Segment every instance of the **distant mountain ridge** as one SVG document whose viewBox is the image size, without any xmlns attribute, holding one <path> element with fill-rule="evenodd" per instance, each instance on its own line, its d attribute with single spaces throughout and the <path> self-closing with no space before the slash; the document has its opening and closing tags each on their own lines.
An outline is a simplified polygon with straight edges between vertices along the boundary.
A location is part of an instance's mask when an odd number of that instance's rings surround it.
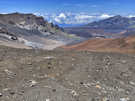
<svg viewBox="0 0 135 101">
<path fill-rule="evenodd" d="M 3 42 L 4 39 L 4 42 L 8 40 L 8 41 L 9 44 L 12 43 L 10 41 L 17 43 L 22 44 L 29 47 L 36 48 L 49 49 L 53 49 L 65 44 L 69 44 L 73 42 L 80 41 L 80 37 L 76 37 L 75 35 L 70 35 L 64 32 L 62 28 L 61 28 L 57 25 L 52 24 L 54 23 L 48 23 L 43 17 L 34 15 L 35 14 L 27 14 L 17 13 L 13 13 L 11 14 L 0 14 L 0 38 Z"/>
<path fill-rule="evenodd" d="M 65 31 L 69 33 L 70 33 L 83 37 L 98 37 L 111 38 L 115 38 L 131 35 L 135 33 L 135 17 L 131 18 L 125 17 L 123 17 L 119 15 L 116 16 L 112 17 L 111 17 L 107 19 L 102 20 L 93 22 L 83 26 L 77 27 L 71 27 L 67 28 L 69 27 L 65 28 Z M 80 34 L 77 34 L 78 33 Z"/>
<path fill-rule="evenodd" d="M 86 25 L 88 27 L 93 28 L 108 29 L 124 29 L 133 28 L 131 27 L 135 25 L 135 18 L 131 18 L 123 17 L 119 15 L 116 16 L 112 17 L 111 17 L 107 19 L 96 22 L 93 22 Z"/>
</svg>

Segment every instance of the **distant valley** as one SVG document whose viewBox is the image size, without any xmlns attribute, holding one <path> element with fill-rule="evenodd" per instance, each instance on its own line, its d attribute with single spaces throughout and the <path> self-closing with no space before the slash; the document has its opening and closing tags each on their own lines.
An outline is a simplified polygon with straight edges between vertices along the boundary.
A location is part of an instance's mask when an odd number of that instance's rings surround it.
<svg viewBox="0 0 135 101">
<path fill-rule="evenodd" d="M 82 37 L 89 38 L 94 37 L 109 38 L 116 38 L 125 37 L 131 35 L 135 35 L 135 18 L 133 17 L 131 18 L 123 17 L 119 15 L 117 16 L 111 17 L 107 19 L 102 20 L 93 22 L 86 25 L 85 25 L 78 27 L 66 27 L 65 30 L 66 32 L 77 35 Z"/>
</svg>

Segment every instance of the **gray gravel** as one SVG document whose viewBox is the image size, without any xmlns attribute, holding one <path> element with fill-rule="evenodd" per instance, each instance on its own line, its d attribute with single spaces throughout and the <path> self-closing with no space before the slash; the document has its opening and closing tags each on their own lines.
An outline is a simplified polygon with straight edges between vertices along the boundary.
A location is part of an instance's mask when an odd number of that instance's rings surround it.
<svg viewBox="0 0 135 101">
<path fill-rule="evenodd" d="M 116 53 L 94 53 L 82 51 L 82 52 L 69 51 L 57 50 L 51 51 L 14 49 L 1 46 L 0 47 L 0 87 L 0 101 L 135 101 L 135 55 L 131 54 L 131 55 L 120 54 Z"/>
</svg>

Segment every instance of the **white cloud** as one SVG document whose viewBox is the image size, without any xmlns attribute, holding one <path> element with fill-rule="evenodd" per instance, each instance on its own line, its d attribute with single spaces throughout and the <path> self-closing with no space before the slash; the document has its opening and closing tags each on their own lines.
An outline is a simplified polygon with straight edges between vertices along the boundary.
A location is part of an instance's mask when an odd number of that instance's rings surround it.
<svg viewBox="0 0 135 101">
<path fill-rule="evenodd" d="M 129 15 L 128 17 L 130 18 L 135 17 L 135 15 Z"/>
<path fill-rule="evenodd" d="M 40 16 L 41 14 L 42 13 L 36 12 L 35 11 L 34 15 Z"/>
<path fill-rule="evenodd" d="M 0 13 L 1 14 L 8 14 L 10 13 L 6 13 L 2 12 L 4 13 Z"/>
<path fill-rule="evenodd" d="M 64 19 L 65 21 L 67 17 L 66 14 L 62 13 L 58 14 L 60 15 L 55 15 L 51 16 L 54 20 L 55 22 L 59 23 L 63 23 L 64 21 Z"/>
<path fill-rule="evenodd" d="M 112 17 L 112 15 L 107 14 L 97 15 L 93 15 L 82 13 L 77 14 L 79 13 L 61 13 L 57 15 L 56 15 L 52 17 L 51 18 L 53 22 L 54 20 L 54 22 L 62 24 L 62 23 L 65 24 L 84 24 L 89 23 L 96 20 L 110 18 L 108 17 Z"/>
<path fill-rule="evenodd" d="M 94 16 L 86 15 L 78 15 L 74 17 L 76 18 L 74 19 L 80 20 L 85 19 L 89 19 L 94 18 Z"/>
<path fill-rule="evenodd" d="M 60 19 L 56 17 L 56 18 L 53 19 L 58 23 L 61 23 L 61 19 Z"/>
<path fill-rule="evenodd" d="M 39 16 L 44 16 L 46 15 L 38 12 L 35 12 L 34 15 Z"/>
<path fill-rule="evenodd" d="M 93 14 L 87 14 L 82 12 L 80 13 L 73 13 L 69 12 L 65 13 L 61 12 L 63 13 L 55 14 L 46 14 L 34 13 L 37 15 L 42 16 L 40 15 L 44 16 L 44 18 L 50 22 L 56 23 L 59 24 L 86 24 L 96 20 L 105 19 L 111 17 L 112 17 L 112 15 L 106 14 L 100 14 L 102 15 L 97 14 L 91 15 Z"/>
<path fill-rule="evenodd" d="M 35 15 L 40 16 L 44 16 L 44 18 L 50 22 L 56 23 L 59 24 L 85 24 L 90 23 L 90 22 L 99 20 L 106 19 L 110 17 L 111 17 L 115 16 L 110 14 L 105 13 L 101 14 L 96 13 L 90 14 L 82 13 L 84 12 L 76 13 L 67 12 L 65 13 L 62 12 L 58 14 L 53 13 L 55 14 L 50 14 L 44 13 L 46 14 L 36 12 L 35 14 L 34 12 Z M 126 17 L 130 18 L 135 17 L 135 16 L 134 14 L 130 14 L 126 16 Z"/>
<path fill-rule="evenodd" d="M 108 14 L 107 14 L 103 14 L 99 16 L 99 18 L 104 19 L 111 17 L 113 16 Z"/>
<path fill-rule="evenodd" d="M 70 21 L 73 25 L 74 23 L 77 24 L 81 24 L 90 22 L 96 17 L 92 15 L 82 14 L 77 14 L 75 15 L 74 15 L 72 19 L 74 21 Z"/>
<path fill-rule="evenodd" d="M 66 15 L 64 13 L 60 13 L 58 17 L 59 18 L 61 18 L 66 19 Z"/>
</svg>

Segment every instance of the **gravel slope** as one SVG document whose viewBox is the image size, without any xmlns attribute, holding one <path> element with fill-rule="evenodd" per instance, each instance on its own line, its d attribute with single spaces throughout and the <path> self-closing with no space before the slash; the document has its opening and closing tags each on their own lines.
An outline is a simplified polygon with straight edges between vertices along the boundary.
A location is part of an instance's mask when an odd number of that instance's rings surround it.
<svg viewBox="0 0 135 101">
<path fill-rule="evenodd" d="M 16 49 L 0 46 L 0 101 L 135 101 L 135 55 L 129 55 L 114 53 L 95 53 L 83 51 L 78 52 L 74 51 L 55 50 L 51 51 L 33 50 L 20 49 Z"/>
</svg>

